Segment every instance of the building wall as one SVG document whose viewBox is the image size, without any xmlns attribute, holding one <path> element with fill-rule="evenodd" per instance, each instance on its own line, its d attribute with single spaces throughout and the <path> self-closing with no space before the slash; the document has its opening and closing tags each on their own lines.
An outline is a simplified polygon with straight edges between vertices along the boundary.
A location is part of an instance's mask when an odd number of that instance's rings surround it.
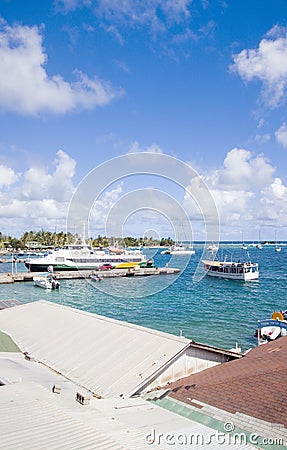
<svg viewBox="0 0 287 450">
<path fill-rule="evenodd" d="M 156 388 L 165 386 L 167 383 L 175 381 L 185 377 L 191 374 L 196 373 L 211 367 L 222 363 L 228 361 L 228 356 L 223 353 L 219 353 L 208 349 L 199 348 L 190 346 L 187 349 L 168 365 L 164 368 L 162 372 L 159 374 L 142 389 L 141 392 L 146 392 Z"/>
</svg>

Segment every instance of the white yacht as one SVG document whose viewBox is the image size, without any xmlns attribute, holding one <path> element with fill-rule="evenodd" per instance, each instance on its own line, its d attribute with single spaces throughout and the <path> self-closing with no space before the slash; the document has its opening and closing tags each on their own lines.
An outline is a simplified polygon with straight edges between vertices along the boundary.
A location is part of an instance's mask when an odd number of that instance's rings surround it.
<svg viewBox="0 0 287 450">
<path fill-rule="evenodd" d="M 167 249 L 162 251 L 161 254 L 180 255 L 193 255 L 195 254 L 195 250 L 190 246 L 186 246 L 181 244 L 176 244 Z"/>
<path fill-rule="evenodd" d="M 47 271 L 49 265 L 56 271 L 90 270 L 95 270 L 104 264 L 108 263 L 115 266 L 121 263 L 128 262 L 140 263 L 144 264 L 147 263 L 147 257 L 139 250 L 125 250 L 120 254 L 109 253 L 109 251 L 93 249 L 90 245 L 84 244 L 70 244 L 55 250 L 43 257 L 37 258 L 30 258 L 25 261 L 25 265 L 30 272 L 38 272 Z"/>
<path fill-rule="evenodd" d="M 54 290 L 55 289 L 59 289 L 60 285 L 60 283 L 55 277 L 52 273 L 48 272 L 47 273 L 43 273 L 38 275 L 33 278 L 34 284 L 36 286 L 46 289 Z"/>
<path fill-rule="evenodd" d="M 258 263 L 248 262 L 240 262 L 224 261 L 206 260 L 202 260 L 203 267 L 208 275 L 215 277 L 226 278 L 235 280 L 248 281 L 256 280 L 259 278 L 259 274 Z"/>
<path fill-rule="evenodd" d="M 177 244 L 179 245 L 175 245 L 170 248 L 170 254 L 173 255 L 193 255 L 195 254 L 195 250 L 192 247 L 183 245 L 181 244 Z"/>
</svg>

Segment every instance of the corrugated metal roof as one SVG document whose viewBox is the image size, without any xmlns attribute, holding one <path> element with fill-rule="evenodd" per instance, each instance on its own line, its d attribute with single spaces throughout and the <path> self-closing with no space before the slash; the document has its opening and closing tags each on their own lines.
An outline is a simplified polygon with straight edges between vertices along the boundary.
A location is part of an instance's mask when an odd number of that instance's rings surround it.
<svg viewBox="0 0 287 450">
<path fill-rule="evenodd" d="M 109 399 L 101 400 L 91 399 L 91 405 L 83 407 L 74 401 L 72 406 L 62 398 L 62 394 L 56 397 L 37 383 L 26 382 L 1 387 L 0 404 L 0 435 L 1 449 L 6 450 L 25 449 L 36 450 L 81 450 L 85 449 L 114 450 L 147 450 L 151 448 L 185 450 L 198 446 L 213 450 L 230 449 L 231 445 L 227 435 L 223 441 L 222 432 L 219 441 L 214 429 L 171 412 L 138 398 L 134 399 Z M 232 449 L 237 450 L 243 449 L 250 450 L 254 448 L 248 445 L 232 443 Z M 206 445 L 194 444 L 194 438 L 198 438 Z M 182 444 L 184 435 L 188 440 L 187 446 Z M 154 438 L 154 445 L 149 441 Z M 193 445 L 188 441 L 193 438 Z"/>
<path fill-rule="evenodd" d="M 212 428 L 203 422 L 211 422 L 207 416 L 200 422 L 192 420 L 177 413 L 168 410 L 151 403 L 138 398 L 128 399 L 107 399 L 98 401 L 101 412 L 101 417 L 110 414 L 118 421 L 130 429 L 140 430 L 142 434 L 142 443 L 149 442 L 149 448 L 169 449 L 180 450 L 189 450 L 193 448 L 213 450 L 244 450 L 254 450 L 254 447 L 246 443 L 244 439 L 235 441 L 228 433 L 219 432 L 216 428 Z M 99 418 L 99 425 L 105 429 Z M 154 439 L 154 444 L 151 443 L 150 439 Z M 187 442 L 184 444 L 185 438 Z"/>
<path fill-rule="evenodd" d="M 54 450 L 59 449 L 63 450 L 82 449 L 86 448 L 104 450 L 104 449 L 115 450 L 120 450 L 125 448 L 111 439 L 106 435 L 100 432 L 67 414 L 62 410 L 51 404 L 49 400 L 49 394 L 40 386 L 33 383 L 24 385 L 20 384 L 14 385 L 10 385 L 1 387 L 0 405 L 0 440 L 2 449 L 21 449 Z"/>
<path fill-rule="evenodd" d="M 189 340 L 179 337 L 82 311 L 44 301 L 39 301 L 0 311 L 0 329 L 11 335 L 23 352 L 27 352 L 40 361 L 98 395 L 105 397 L 121 396 L 129 396 L 136 392 L 142 384 L 184 350 L 189 345 Z"/>
<path fill-rule="evenodd" d="M 18 300 L 14 299 L 10 300 L 0 300 L 0 310 L 10 307 L 16 306 L 21 304 Z"/>
</svg>

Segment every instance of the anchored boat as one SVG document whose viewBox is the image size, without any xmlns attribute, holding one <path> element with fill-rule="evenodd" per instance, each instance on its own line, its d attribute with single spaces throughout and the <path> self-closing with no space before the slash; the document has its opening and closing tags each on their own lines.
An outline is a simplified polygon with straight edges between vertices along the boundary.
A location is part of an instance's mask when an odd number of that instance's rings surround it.
<svg viewBox="0 0 287 450">
<path fill-rule="evenodd" d="M 257 280 L 259 277 L 259 272 L 258 263 L 248 262 L 239 262 L 226 261 L 206 260 L 202 260 L 203 267 L 208 275 L 215 277 L 226 278 L 235 280 L 248 281 Z"/>
<path fill-rule="evenodd" d="M 167 249 L 162 251 L 161 254 L 180 255 L 193 255 L 195 254 L 195 250 L 190 246 L 188 246 L 181 244 L 176 244 L 178 245 L 174 245 Z"/>
</svg>

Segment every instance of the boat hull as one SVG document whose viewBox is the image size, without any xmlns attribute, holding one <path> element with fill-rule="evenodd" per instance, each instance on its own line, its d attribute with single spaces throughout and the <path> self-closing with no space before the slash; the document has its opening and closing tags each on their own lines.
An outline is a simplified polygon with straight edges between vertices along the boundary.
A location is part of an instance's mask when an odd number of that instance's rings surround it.
<svg viewBox="0 0 287 450">
<path fill-rule="evenodd" d="M 173 255 L 194 255 L 195 253 L 195 251 L 193 250 L 178 250 L 180 251 L 174 250 L 176 251 L 170 251 L 170 254 Z"/>
<path fill-rule="evenodd" d="M 272 319 L 258 320 L 258 327 L 255 334 L 258 340 L 258 345 L 264 344 L 277 339 L 283 336 L 287 336 L 287 322 L 285 319 L 286 315 L 282 316 L 282 320 L 278 318 L 282 313 L 274 313 L 272 316 Z M 277 317 L 276 314 L 280 314 Z"/>
<path fill-rule="evenodd" d="M 243 281 L 255 281 L 259 279 L 259 272 L 252 274 L 253 273 L 240 274 L 236 274 L 220 273 L 207 270 L 206 273 L 209 276 L 220 278 L 236 280 Z"/>
<path fill-rule="evenodd" d="M 229 279 L 243 281 L 255 281 L 259 279 L 259 272 L 257 263 L 247 262 L 242 263 L 240 262 L 231 262 L 221 261 L 223 262 L 213 260 L 211 261 L 206 260 L 202 262 L 207 275 L 219 278 Z"/>
<path fill-rule="evenodd" d="M 25 265 L 30 272 L 42 272 L 47 271 L 48 267 L 52 266 L 54 271 L 69 271 L 90 270 L 97 270 L 100 265 L 100 264 L 95 265 L 95 264 L 76 265 L 54 264 L 49 263 L 45 264 L 39 264 L 27 263 L 26 261 Z"/>
<path fill-rule="evenodd" d="M 35 277 L 33 278 L 34 284 L 35 286 L 50 290 L 52 290 L 59 289 L 60 285 L 59 281 L 53 278 L 48 277 L 44 276 L 38 276 L 40 277 Z"/>
</svg>

